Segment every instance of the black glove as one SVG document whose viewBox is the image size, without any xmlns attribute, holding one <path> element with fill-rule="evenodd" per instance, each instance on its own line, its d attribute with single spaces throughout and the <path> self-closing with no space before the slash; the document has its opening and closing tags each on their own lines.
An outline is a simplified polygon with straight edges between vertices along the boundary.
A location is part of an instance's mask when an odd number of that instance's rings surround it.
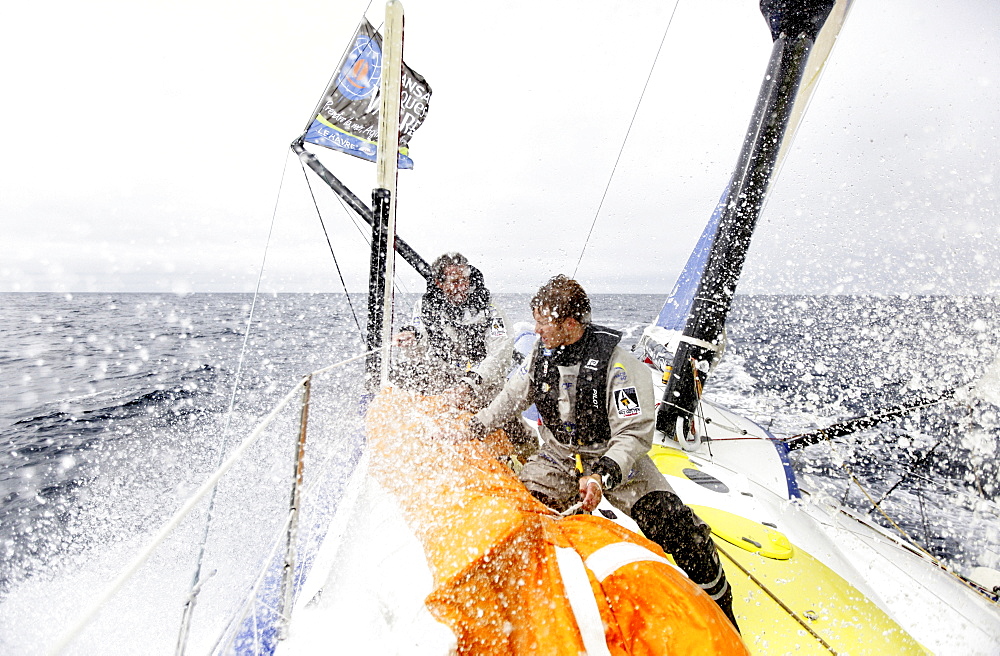
<svg viewBox="0 0 1000 656">
<path fill-rule="evenodd" d="M 603 455 L 592 467 L 593 474 L 597 474 L 601 479 L 602 487 L 606 490 L 612 489 L 620 484 L 622 480 L 621 470 L 618 464 L 613 460 Z"/>
<path fill-rule="evenodd" d="M 474 415 L 468 422 L 468 429 L 474 439 L 482 440 L 487 435 L 488 431 L 484 424 Z"/>
</svg>

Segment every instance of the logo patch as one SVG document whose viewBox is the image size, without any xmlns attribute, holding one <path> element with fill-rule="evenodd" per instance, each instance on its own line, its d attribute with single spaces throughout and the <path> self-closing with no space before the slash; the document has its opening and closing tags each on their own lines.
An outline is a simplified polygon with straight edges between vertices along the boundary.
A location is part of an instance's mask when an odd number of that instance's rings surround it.
<svg viewBox="0 0 1000 656">
<path fill-rule="evenodd" d="M 617 412 L 619 417 L 633 417 L 642 413 L 635 387 L 627 387 L 629 388 L 616 389 L 613 393 Z"/>
<path fill-rule="evenodd" d="M 506 336 L 507 332 L 503 320 L 499 317 L 494 317 L 491 323 L 490 334 L 494 337 L 502 336 Z"/>
<path fill-rule="evenodd" d="M 627 373 L 624 367 L 621 363 L 616 362 L 612 370 L 612 383 L 627 383 L 628 379 Z"/>
<path fill-rule="evenodd" d="M 588 359 L 588 360 L 584 367 L 591 370 L 596 370 L 600 361 L 596 359 Z"/>
</svg>

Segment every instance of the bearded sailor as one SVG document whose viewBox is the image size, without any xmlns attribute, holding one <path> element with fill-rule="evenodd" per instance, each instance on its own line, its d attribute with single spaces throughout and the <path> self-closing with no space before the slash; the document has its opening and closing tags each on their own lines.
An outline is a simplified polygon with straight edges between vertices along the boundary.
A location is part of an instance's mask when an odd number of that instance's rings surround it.
<svg viewBox="0 0 1000 656">
<path fill-rule="evenodd" d="M 396 368 L 393 376 L 405 386 L 430 394 L 448 391 L 457 404 L 468 407 L 480 407 L 492 399 L 501 387 L 512 363 L 513 341 L 508 333 L 504 314 L 493 304 L 482 273 L 470 264 L 461 253 L 442 254 L 431 264 L 431 277 L 426 292 L 416 304 L 410 321 L 393 338 L 393 344 L 401 349 L 402 361 Z"/>
</svg>

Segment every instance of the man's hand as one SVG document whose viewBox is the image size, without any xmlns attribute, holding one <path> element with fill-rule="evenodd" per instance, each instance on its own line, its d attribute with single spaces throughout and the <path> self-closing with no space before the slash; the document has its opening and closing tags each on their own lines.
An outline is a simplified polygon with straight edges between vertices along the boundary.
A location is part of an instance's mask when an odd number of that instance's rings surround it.
<svg viewBox="0 0 1000 656">
<path fill-rule="evenodd" d="M 411 330 L 403 330 L 396 334 L 392 338 L 392 344 L 397 347 L 406 348 L 413 346 L 416 342 L 416 334 Z"/>
<path fill-rule="evenodd" d="M 581 502 L 581 509 L 586 512 L 592 512 L 597 506 L 602 498 L 602 488 L 599 476 L 594 475 L 580 477 L 579 481 Z"/>
</svg>

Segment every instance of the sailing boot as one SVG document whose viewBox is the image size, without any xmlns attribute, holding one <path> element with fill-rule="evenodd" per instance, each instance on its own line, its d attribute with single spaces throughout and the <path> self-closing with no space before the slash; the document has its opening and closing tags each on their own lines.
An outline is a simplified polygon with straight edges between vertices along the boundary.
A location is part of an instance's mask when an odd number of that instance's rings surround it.
<svg viewBox="0 0 1000 656">
<path fill-rule="evenodd" d="M 714 541 L 710 538 L 711 528 L 673 493 L 666 491 L 654 491 L 643 496 L 632 506 L 632 516 L 645 536 L 658 544 L 668 553 L 672 555 L 677 565 L 717 603 L 739 633 L 739 629 L 732 606 L 733 596 L 720 561 Z"/>
</svg>

